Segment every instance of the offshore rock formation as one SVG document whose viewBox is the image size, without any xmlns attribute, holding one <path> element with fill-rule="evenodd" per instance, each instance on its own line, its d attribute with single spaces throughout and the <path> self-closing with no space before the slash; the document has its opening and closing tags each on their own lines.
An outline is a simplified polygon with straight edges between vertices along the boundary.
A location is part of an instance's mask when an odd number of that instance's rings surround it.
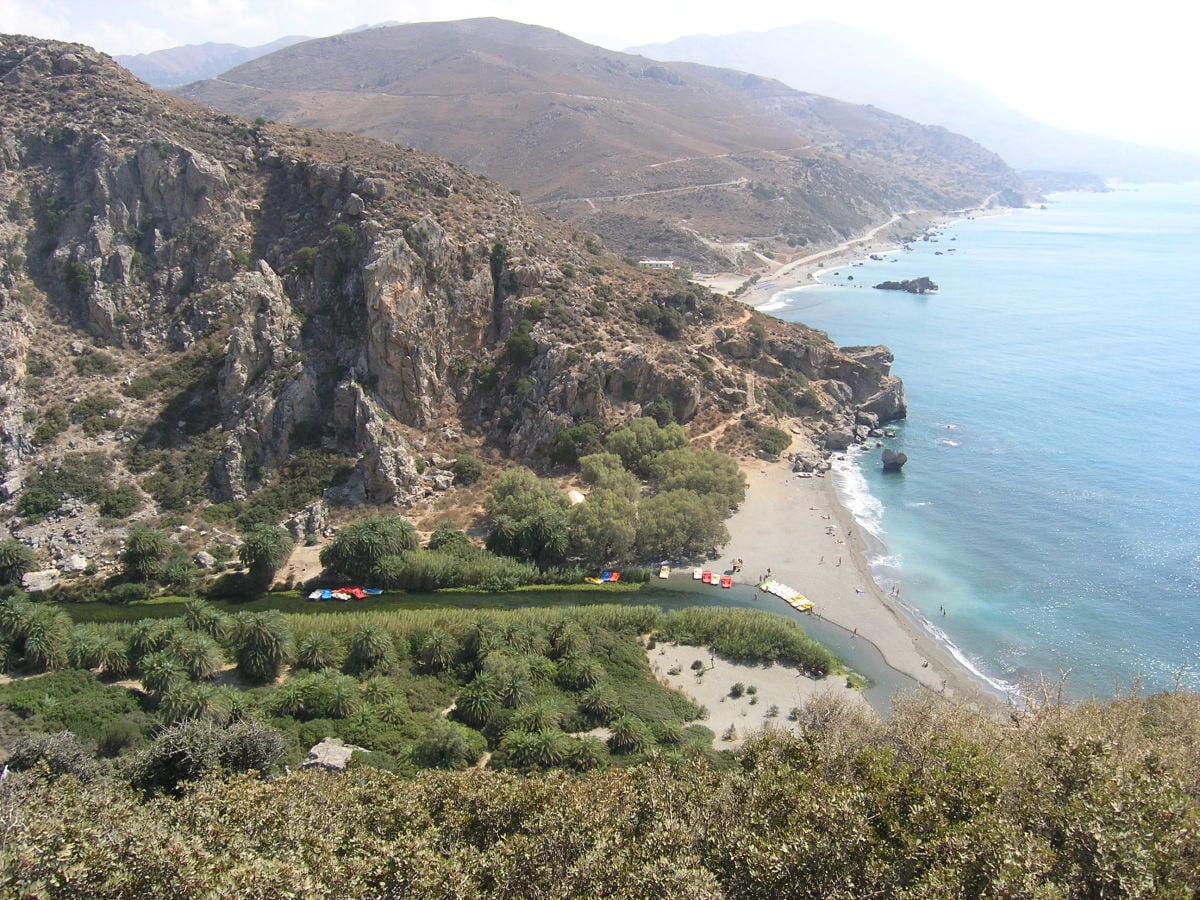
<svg viewBox="0 0 1200 900">
<path fill-rule="evenodd" d="M 939 289 L 938 285 L 927 276 L 899 281 L 887 281 L 874 285 L 875 289 L 883 290 L 900 291 L 916 294 L 936 293 Z"/>
</svg>

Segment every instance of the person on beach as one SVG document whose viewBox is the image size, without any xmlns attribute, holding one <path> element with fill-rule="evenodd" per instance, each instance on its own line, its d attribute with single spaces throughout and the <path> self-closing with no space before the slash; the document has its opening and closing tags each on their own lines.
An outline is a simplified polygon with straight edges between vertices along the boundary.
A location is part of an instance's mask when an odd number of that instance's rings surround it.
<svg viewBox="0 0 1200 900">
<path fill-rule="evenodd" d="M 839 556 L 837 563 L 837 567 L 840 567 L 842 564 L 842 557 Z"/>
</svg>

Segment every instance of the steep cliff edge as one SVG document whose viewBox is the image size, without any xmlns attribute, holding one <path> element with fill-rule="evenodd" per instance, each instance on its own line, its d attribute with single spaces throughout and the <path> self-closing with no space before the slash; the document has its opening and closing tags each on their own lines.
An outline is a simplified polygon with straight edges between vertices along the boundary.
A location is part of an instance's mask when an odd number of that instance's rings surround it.
<svg viewBox="0 0 1200 900">
<path fill-rule="evenodd" d="M 237 120 L 150 90 L 103 55 L 81 46 L 5 35 L 0 40 L 0 432 L 8 529 L 38 547 L 46 561 L 111 553 L 127 521 L 172 512 L 185 518 L 215 503 L 234 507 L 271 490 L 285 499 L 263 507 L 277 518 L 296 511 L 306 498 L 284 489 L 302 473 L 336 504 L 410 504 L 452 484 L 445 462 L 463 447 L 493 458 L 545 463 L 562 427 L 586 421 L 604 429 L 655 406 L 699 434 L 734 436 L 716 426 L 745 415 L 795 420 L 829 446 L 904 413 L 903 390 L 883 348 L 842 353 L 822 333 L 765 318 L 667 274 L 642 271 L 607 253 L 597 239 L 528 209 L 514 195 L 446 161 L 367 139 Z"/>
</svg>

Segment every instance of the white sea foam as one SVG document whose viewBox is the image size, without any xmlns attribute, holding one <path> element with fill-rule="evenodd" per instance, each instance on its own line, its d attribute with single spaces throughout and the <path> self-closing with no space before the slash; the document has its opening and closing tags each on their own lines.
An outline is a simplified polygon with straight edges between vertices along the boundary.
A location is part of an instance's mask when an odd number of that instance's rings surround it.
<svg viewBox="0 0 1200 900">
<path fill-rule="evenodd" d="M 840 502 L 852 515 L 863 532 L 868 551 L 868 566 L 873 579 L 883 589 L 887 590 L 901 581 L 902 559 L 887 550 L 883 525 L 884 505 L 871 491 L 860 467 L 853 459 L 852 454 L 834 459 L 831 469 L 834 487 Z M 965 669 L 982 682 L 1003 696 L 1020 696 L 1016 686 L 984 674 L 943 630 L 932 623 L 913 605 L 896 597 L 889 597 L 890 602 L 894 603 L 913 623 L 924 630 Z"/>
<path fill-rule="evenodd" d="M 880 500 L 872 493 L 860 468 L 848 457 L 834 459 L 831 469 L 834 485 L 840 502 L 851 513 L 862 529 L 882 544 L 883 540 L 883 531 L 882 522 L 884 507 Z"/>
</svg>

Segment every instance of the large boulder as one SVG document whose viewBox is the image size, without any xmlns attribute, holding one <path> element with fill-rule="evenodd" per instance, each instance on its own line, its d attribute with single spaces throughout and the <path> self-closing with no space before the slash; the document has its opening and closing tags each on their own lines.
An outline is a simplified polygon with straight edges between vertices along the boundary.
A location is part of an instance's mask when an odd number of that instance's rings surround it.
<svg viewBox="0 0 1200 900">
<path fill-rule="evenodd" d="M 354 751 L 360 751 L 365 749 L 352 745 L 346 744 L 339 738 L 326 737 L 319 743 L 311 748 L 306 759 L 301 767 L 308 767 L 319 766 L 323 768 L 334 770 L 344 770 L 349 762 Z"/>
<path fill-rule="evenodd" d="M 56 584 L 60 573 L 56 568 L 25 573 L 22 577 L 21 582 L 22 589 L 29 593 L 35 593 L 48 590 Z"/>
<path fill-rule="evenodd" d="M 884 472 L 899 472 L 907 461 L 908 457 L 904 452 L 888 448 L 883 450 L 882 457 L 882 467 Z"/>
</svg>

